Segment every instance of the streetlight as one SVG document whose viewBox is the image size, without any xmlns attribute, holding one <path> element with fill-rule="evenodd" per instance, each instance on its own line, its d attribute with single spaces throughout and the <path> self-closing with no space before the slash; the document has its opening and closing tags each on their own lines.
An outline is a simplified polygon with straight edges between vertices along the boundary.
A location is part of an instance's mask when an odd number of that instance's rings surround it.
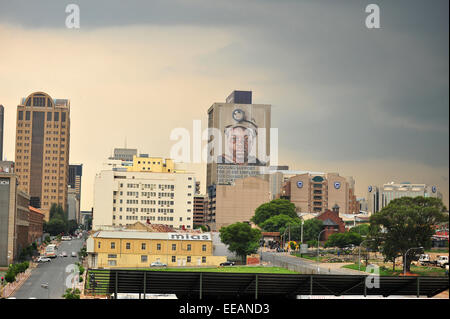
<svg viewBox="0 0 450 319">
<path fill-rule="evenodd" d="M 403 264 L 404 268 L 404 277 L 406 274 L 406 261 L 407 255 L 409 250 L 414 249 L 423 249 L 422 245 L 421 247 L 415 247 L 407 249 L 407 251 L 405 253 L 404 262 L 403 260 L 404 266 Z"/>
<path fill-rule="evenodd" d="M 48 295 L 48 300 L 49 298 L 49 286 L 48 282 L 46 283 L 42 283 L 41 286 L 42 288 L 47 289 Z"/>
<path fill-rule="evenodd" d="M 358 263 L 359 267 L 358 268 L 360 272 L 361 258 L 361 248 L 362 244 L 366 241 L 374 241 L 374 239 L 365 239 L 367 240 L 362 241 L 359 246 L 359 254 Z"/>
<path fill-rule="evenodd" d="M 318 243 L 317 247 L 318 245 L 317 254 L 317 264 L 319 261 L 319 248 L 320 236 L 322 233 L 323 232 L 329 229 L 325 229 L 321 231 L 318 236 Z M 333 227 L 332 231 L 337 232 L 338 230 L 334 228 Z"/>
</svg>

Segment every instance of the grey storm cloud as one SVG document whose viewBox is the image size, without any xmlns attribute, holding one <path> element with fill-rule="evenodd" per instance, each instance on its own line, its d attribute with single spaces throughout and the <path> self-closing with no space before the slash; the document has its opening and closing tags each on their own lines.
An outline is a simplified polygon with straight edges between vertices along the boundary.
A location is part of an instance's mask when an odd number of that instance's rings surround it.
<svg viewBox="0 0 450 319">
<path fill-rule="evenodd" d="M 64 8 L 69 2 L 80 5 L 82 29 L 134 25 L 189 25 L 204 27 L 225 28 L 236 34 L 236 41 L 225 44 L 221 50 L 197 58 L 198 73 L 216 75 L 217 65 L 231 63 L 243 72 L 238 75 L 246 78 L 254 91 L 257 102 L 274 104 L 272 126 L 280 128 L 280 147 L 291 148 L 317 156 L 336 160 L 392 159 L 408 159 L 430 165 L 448 165 L 449 72 L 448 55 L 448 1 L 306 1 L 183 1 L 118 1 L 24 1 L 0 1 L 0 21 L 30 28 L 64 28 L 65 17 Z M 381 30 L 368 30 L 365 26 L 365 6 L 370 3 L 378 3 L 381 10 Z M 270 75 L 262 82 L 254 82 L 251 75 L 257 69 Z M 272 90 L 275 86 L 282 89 Z"/>
</svg>

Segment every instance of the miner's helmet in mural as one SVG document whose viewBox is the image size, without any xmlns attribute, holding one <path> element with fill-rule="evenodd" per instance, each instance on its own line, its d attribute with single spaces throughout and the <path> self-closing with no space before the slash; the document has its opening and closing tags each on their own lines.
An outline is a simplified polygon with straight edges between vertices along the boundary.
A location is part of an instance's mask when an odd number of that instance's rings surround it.
<svg viewBox="0 0 450 319">
<path fill-rule="evenodd" d="M 224 132 L 224 147 L 225 153 L 218 157 L 218 163 L 248 164 L 259 165 L 263 165 L 265 164 L 256 157 L 257 134 L 258 127 L 255 120 L 242 108 L 236 108 L 232 111 L 231 118 L 232 118 L 231 123 L 225 126 Z"/>
</svg>

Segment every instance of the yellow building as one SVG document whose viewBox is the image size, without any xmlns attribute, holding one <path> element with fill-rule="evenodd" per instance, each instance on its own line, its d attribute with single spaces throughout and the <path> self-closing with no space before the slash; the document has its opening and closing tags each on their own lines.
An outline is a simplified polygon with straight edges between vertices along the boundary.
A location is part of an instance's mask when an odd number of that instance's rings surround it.
<svg viewBox="0 0 450 319">
<path fill-rule="evenodd" d="M 175 169 L 175 165 L 173 159 L 164 159 L 160 157 L 146 157 L 133 155 L 133 166 L 127 168 L 127 171 L 138 172 L 143 172 L 166 173 L 172 173 L 183 172 L 185 171 Z"/>
<path fill-rule="evenodd" d="M 132 231 L 124 230 L 122 231 L 100 231 L 93 234 L 87 241 L 88 262 L 89 268 L 146 268 L 151 267 L 151 263 L 158 261 L 165 264 L 169 267 L 191 267 L 218 266 L 227 260 L 226 256 L 213 256 L 213 246 L 211 234 L 207 233 L 159 233 L 144 231 Z"/>
</svg>

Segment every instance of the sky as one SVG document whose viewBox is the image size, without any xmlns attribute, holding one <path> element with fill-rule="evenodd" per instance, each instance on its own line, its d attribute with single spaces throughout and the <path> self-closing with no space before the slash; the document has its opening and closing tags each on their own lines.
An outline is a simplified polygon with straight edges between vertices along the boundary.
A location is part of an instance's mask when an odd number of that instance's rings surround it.
<svg viewBox="0 0 450 319">
<path fill-rule="evenodd" d="M 4 156 L 14 161 L 16 108 L 21 98 L 37 91 L 44 91 L 54 98 L 68 98 L 71 103 L 70 163 L 83 163 L 81 210 L 90 210 L 92 206 L 94 177 L 114 148 L 126 146 L 154 156 L 169 157 L 174 142 L 169 139 L 172 129 L 180 127 L 192 131 L 193 120 L 201 120 L 203 130 L 207 124 L 207 110 L 214 102 L 223 102 L 232 90 L 252 90 L 254 103 L 272 104 L 272 127 L 279 129 L 279 164 L 298 170 L 337 172 L 343 176 L 354 176 L 357 197 L 366 197 L 368 185 L 380 185 L 393 181 L 437 185 L 447 207 L 449 203 L 449 34 L 448 1 L 363 1 L 359 0 L 279 1 L 194 0 L 126 1 L 12 1 L 0 0 L 0 104 L 5 105 Z M 380 6 L 380 29 L 368 29 L 365 24 L 367 14 L 364 9 L 372 2 Z M 70 29 L 64 24 L 68 15 L 65 11 L 67 3 L 76 3 L 80 9 L 80 29 Z M 204 187 L 206 166 L 199 164 L 194 167 Z"/>
</svg>

